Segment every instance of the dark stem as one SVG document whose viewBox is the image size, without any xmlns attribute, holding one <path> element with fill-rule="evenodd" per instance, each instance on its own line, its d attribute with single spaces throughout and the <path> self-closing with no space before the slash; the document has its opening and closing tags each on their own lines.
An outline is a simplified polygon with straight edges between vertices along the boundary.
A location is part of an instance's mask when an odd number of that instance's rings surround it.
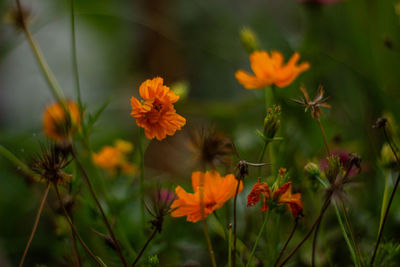
<svg viewBox="0 0 400 267">
<path fill-rule="evenodd" d="M 370 266 L 374 266 L 373 265 L 375 258 L 381 239 L 383 232 L 384 226 L 386 222 L 391 205 L 394 198 L 394 196 L 400 181 L 400 173 L 397 178 L 393 189 L 387 206 L 384 215 L 381 226 L 379 230 L 378 236 L 374 249 L 372 257 L 371 256 Z M 400 165 L 400 161 L 387 133 L 385 126 L 383 128 L 384 135 L 396 159 L 398 165 Z"/>
<path fill-rule="evenodd" d="M 330 154 L 329 145 L 328 147 L 328 142 L 324 129 L 322 125 L 322 123 L 321 123 L 319 118 L 316 119 L 316 120 L 320 128 L 324 141 L 324 142 L 327 152 L 328 157 Z"/>
<path fill-rule="evenodd" d="M 279 266 L 284 266 L 289 260 L 303 244 L 310 236 L 314 230 L 315 228 L 319 223 L 323 216 L 329 206 L 331 200 L 331 196 L 328 196 L 328 197 L 323 206 L 321 210 L 320 214 L 314 223 L 309 231 L 306 235 L 300 242 L 289 254 Z"/>
<path fill-rule="evenodd" d="M 80 259 L 77 246 L 76 237 L 74 233 L 72 231 L 71 236 L 71 240 L 73 247 L 74 255 L 76 263 L 76 266 L 78 267 L 82 266 L 81 265 Z M 72 221 L 72 218 L 71 219 Z"/>
<path fill-rule="evenodd" d="M 132 264 L 131 267 L 135 266 L 143 254 L 145 250 L 149 244 L 155 236 L 157 232 L 157 228 L 155 228 L 152 233 L 151 235 L 146 242 L 138 254 L 136 258 Z"/>
<path fill-rule="evenodd" d="M 240 179 L 237 179 L 238 182 L 237 185 L 235 192 L 234 200 L 233 213 L 234 218 L 233 231 L 233 241 L 232 260 L 232 266 L 235 267 L 236 265 L 236 242 L 237 238 L 236 234 L 237 226 L 237 197 L 240 185 Z"/>
<path fill-rule="evenodd" d="M 50 188 L 50 183 L 48 183 L 45 190 L 39 209 L 37 213 L 35 221 L 29 238 L 27 243 L 22 257 L 19 264 L 19 267 L 22 267 L 27 254 L 34 236 L 36 232 L 37 228 L 41 215 L 42 211 L 48 195 Z"/>
<path fill-rule="evenodd" d="M 104 211 L 97 197 L 92 184 L 86 172 L 81 164 L 77 158 L 75 152 L 72 153 L 72 154 L 78 167 L 80 170 L 87 184 L 88 184 L 89 190 L 102 216 L 104 222 L 114 243 L 115 247 L 124 266 L 128 266 L 128 263 L 123 255 L 122 250 L 117 239 Z"/>
<path fill-rule="evenodd" d="M 315 267 L 315 255 L 317 243 L 317 238 L 321 224 L 322 220 L 322 216 L 321 218 L 315 229 L 314 234 L 312 246 L 312 267 Z"/>
<path fill-rule="evenodd" d="M 71 229 L 83 247 L 87 252 L 99 266 L 103 266 L 102 264 L 97 257 L 88 247 L 79 234 L 72 222 L 65 208 L 62 198 L 58 189 L 57 185 L 54 182 L 53 186 L 60 204 L 60 205 L 67 220 L 70 225 Z"/>
<path fill-rule="evenodd" d="M 294 234 L 298 224 L 298 220 L 296 217 L 295 222 L 289 235 L 284 245 L 281 250 L 279 255 L 275 262 L 274 267 L 276 267 L 278 265 L 279 261 L 283 255 L 283 254 L 292 238 Z"/>
</svg>

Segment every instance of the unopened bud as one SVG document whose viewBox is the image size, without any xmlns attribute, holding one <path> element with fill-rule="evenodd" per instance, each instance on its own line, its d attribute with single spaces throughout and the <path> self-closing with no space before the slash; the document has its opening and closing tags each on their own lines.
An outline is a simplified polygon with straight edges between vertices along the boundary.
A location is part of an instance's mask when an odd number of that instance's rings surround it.
<svg viewBox="0 0 400 267">
<path fill-rule="evenodd" d="M 328 160 L 328 167 L 325 172 L 327 179 L 332 183 L 336 178 L 342 170 L 342 165 L 339 157 L 335 155 L 332 155 L 327 158 Z"/>
<path fill-rule="evenodd" d="M 305 165 L 304 170 L 306 174 L 310 175 L 310 177 L 320 176 L 320 170 L 317 164 L 316 164 L 312 162 L 309 162 Z"/>
<path fill-rule="evenodd" d="M 273 108 L 269 108 L 267 112 L 267 115 L 264 120 L 264 132 L 263 132 L 265 137 L 270 139 L 274 137 L 276 133 L 280 126 L 280 116 L 281 110 L 280 106 L 274 106 Z"/>
<path fill-rule="evenodd" d="M 179 81 L 174 83 L 173 83 L 170 88 L 176 95 L 180 97 L 180 101 L 181 101 L 187 98 L 189 91 L 189 83 L 186 81 Z"/>
<path fill-rule="evenodd" d="M 254 52 L 256 50 L 258 50 L 258 43 L 257 38 L 252 30 L 248 28 L 245 27 L 240 30 L 240 39 L 246 51 L 250 54 Z"/>
</svg>

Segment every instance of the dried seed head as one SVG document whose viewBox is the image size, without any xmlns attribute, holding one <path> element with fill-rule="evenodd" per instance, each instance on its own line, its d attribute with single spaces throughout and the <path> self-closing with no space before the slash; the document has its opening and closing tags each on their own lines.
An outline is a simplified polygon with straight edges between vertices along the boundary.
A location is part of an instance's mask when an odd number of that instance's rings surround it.
<svg viewBox="0 0 400 267">
<path fill-rule="evenodd" d="M 7 11 L 4 18 L 5 23 L 11 24 L 15 27 L 17 31 L 23 31 L 26 24 L 30 22 L 32 19 L 32 15 L 30 10 L 24 7 L 23 6 L 21 11 L 16 7 L 10 7 Z"/>
<path fill-rule="evenodd" d="M 35 159 L 31 162 L 31 169 L 43 178 L 45 181 L 59 184 L 71 181 L 72 175 L 65 173 L 62 169 L 66 167 L 70 162 L 68 159 L 68 154 L 63 150 L 53 144 L 46 147 L 42 146 L 41 150 L 41 154 L 37 155 Z"/>
<path fill-rule="evenodd" d="M 150 222 L 153 228 L 157 230 L 160 234 L 161 233 L 164 220 L 164 217 L 168 215 L 173 211 L 170 207 L 172 203 L 176 198 L 176 195 L 172 192 L 168 190 L 157 187 L 157 188 L 150 196 L 148 201 L 149 205 L 147 203 L 145 206 L 148 212 L 153 218 Z"/>
<path fill-rule="evenodd" d="M 372 127 L 374 128 L 381 129 L 385 127 L 387 122 L 387 119 L 384 117 L 380 117 L 380 119 L 379 117 L 375 123 L 374 123 Z"/>
<path fill-rule="evenodd" d="M 190 136 L 189 149 L 193 152 L 194 156 L 194 161 L 203 167 L 209 167 L 214 169 L 218 166 L 222 166 L 229 167 L 232 163 L 233 159 L 232 156 L 237 153 L 233 143 L 229 137 L 222 133 L 215 130 L 216 129 L 210 128 L 212 129 L 199 131 L 197 130 L 192 131 Z"/>
</svg>

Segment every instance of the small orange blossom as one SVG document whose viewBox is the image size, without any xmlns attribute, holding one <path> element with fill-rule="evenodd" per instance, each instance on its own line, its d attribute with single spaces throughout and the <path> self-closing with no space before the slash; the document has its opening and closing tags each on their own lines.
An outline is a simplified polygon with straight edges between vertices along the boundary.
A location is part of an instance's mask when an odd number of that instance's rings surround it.
<svg viewBox="0 0 400 267">
<path fill-rule="evenodd" d="M 44 113 L 43 118 L 43 126 L 46 136 L 56 141 L 61 141 L 69 137 L 74 135 L 78 130 L 80 126 L 81 120 L 78 105 L 72 101 L 67 101 L 67 102 L 64 108 L 60 103 L 55 103 L 47 107 Z"/>
<path fill-rule="evenodd" d="M 145 135 L 149 139 L 155 138 L 158 140 L 162 140 L 168 135 L 173 135 L 178 130 L 185 125 L 186 121 L 183 117 L 177 114 L 172 104 L 178 101 L 179 97 L 168 87 L 163 84 L 163 78 L 157 77 L 151 80 L 147 80 L 140 85 L 139 90 L 140 96 L 144 99 L 141 101 L 134 97 L 131 98 L 131 103 L 132 109 L 131 116 L 136 118 L 137 125 L 144 128 Z"/>
<path fill-rule="evenodd" d="M 187 216 L 187 221 L 194 222 L 204 219 L 215 210 L 221 208 L 228 200 L 234 196 L 237 185 L 237 181 L 233 174 L 229 174 L 223 177 L 216 171 L 208 171 L 204 173 L 198 171 L 192 173 L 192 186 L 194 190 L 194 193 L 187 193 L 182 187 L 178 186 L 175 191 L 178 198 L 171 205 L 172 212 L 171 217 L 178 217 Z M 239 192 L 241 192 L 243 188 L 243 183 L 240 182 Z M 201 192 L 203 192 L 203 203 L 201 203 Z M 203 211 L 201 210 L 203 206 Z"/>
<path fill-rule="evenodd" d="M 251 69 L 254 73 L 254 75 L 248 73 L 242 70 L 238 70 L 235 74 L 236 79 L 247 89 L 260 89 L 274 84 L 275 85 L 281 88 L 285 87 L 292 83 L 295 78 L 301 73 L 305 71 L 310 67 L 309 63 L 304 62 L 299 65 L 297 65 L 300 56 L 296 51 L 285 66 L 282 54 L 277 51 L 272 51 L 270 56 L 267 51 L 255 51 L 250 56 Z"/>
</svg>

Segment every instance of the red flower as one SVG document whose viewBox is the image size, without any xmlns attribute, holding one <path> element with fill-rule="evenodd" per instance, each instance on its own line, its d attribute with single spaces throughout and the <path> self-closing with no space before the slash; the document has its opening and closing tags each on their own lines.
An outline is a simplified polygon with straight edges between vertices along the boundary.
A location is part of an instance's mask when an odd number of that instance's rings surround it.
<svg viewBox="0 0 400 267">
<path fill-rule="evenodd" d="M 248 196 L 248 202 L 247 206 L 253 206 L 260 201 L 262 195 L 264 203 L 261 209 L 262 213 L 269 209 L 268 203 L 267 205 L 268 200 L 274 201 L 278 205 L 280 204 L 287 205 L 288 209 L 292 212 L 293 217 L 296 218 L 301 214 L 303 207 L 301 199 L 301 193 L 292 194 L 291 189 L 291 182 L 287 182 L 274 191 L 271 200 L 271 191 L 267 183 L 258 181 L 254 186 L 252 190 Z"/>
</svg>

